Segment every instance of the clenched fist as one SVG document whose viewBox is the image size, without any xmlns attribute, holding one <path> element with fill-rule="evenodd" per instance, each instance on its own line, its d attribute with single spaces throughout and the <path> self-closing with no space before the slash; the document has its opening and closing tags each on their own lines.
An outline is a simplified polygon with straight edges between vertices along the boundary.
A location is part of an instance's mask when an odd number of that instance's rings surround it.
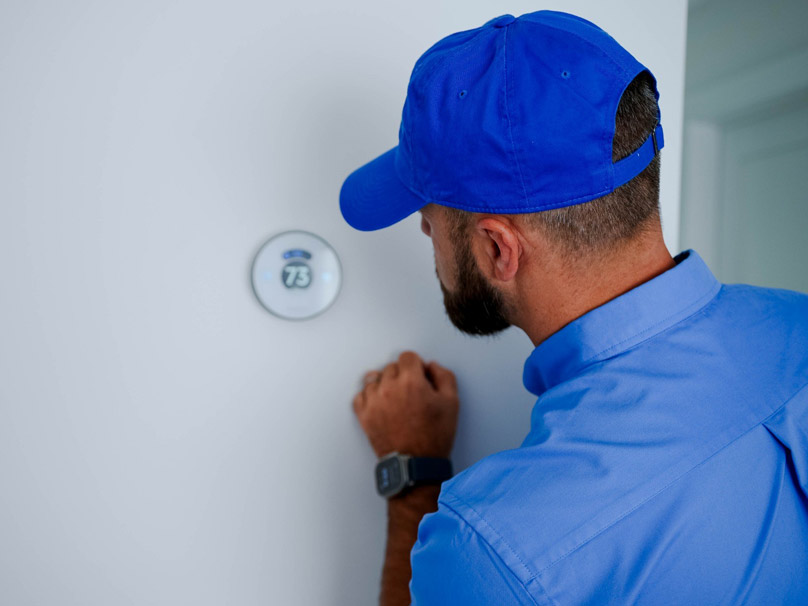
<svg viewBox="0 0 808 606">
<path fill-rule="evenodd" d="M 377 456 L 381 457 L 394 451 L 414 456 L 448 458 L 454 441 L 459 404 L 454 373 L 434 362 L 426 364 L 415 352 L 403 352 L 397 361 L 387 365 L 382 371 L 369 371 L 364 378 L 365 387 L 353 399 L 354 411 Z"/>
</svg>

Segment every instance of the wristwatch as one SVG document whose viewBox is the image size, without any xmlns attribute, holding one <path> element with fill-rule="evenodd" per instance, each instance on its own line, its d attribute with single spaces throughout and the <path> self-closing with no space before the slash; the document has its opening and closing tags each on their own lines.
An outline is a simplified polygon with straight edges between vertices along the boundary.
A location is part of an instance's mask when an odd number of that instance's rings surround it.
<svg viewBox="0 0 808 606">
<path fill-rule="evenodd" d="M 388 499 L 395 496 L 416 485 L 429 484 L 439 484 L 453 476 L 451 460 L 443 458 L 414 457 L 393 452 L 379 459 L 375 469 L 376 488 L 379 494 Z"/>
</svg>

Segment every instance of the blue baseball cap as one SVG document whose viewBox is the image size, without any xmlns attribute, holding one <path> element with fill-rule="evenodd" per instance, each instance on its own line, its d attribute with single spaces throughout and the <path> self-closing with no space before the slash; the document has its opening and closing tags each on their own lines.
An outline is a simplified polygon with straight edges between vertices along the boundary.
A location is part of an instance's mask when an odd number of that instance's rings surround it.
<svg viewBox="0 0 808 606">
<path fill-rule="evenodd" d="M 664 145 L 660 123 L 632 155 L 613 163 L 612 148 L 617 107 L 624 90 L 637 75 L 646 70 L 654 81 L 654 94 L 659 98 L 653 74 L 604 31 L 581 17 L 554 11 L 540 11 L 519 16 L 501 15 L 478 28 L 452 34 L 433 45 L 417 60 L 410 78 L 399 131 L 399 144 L 348 175 L 340 191 L 340 209 L 346 221 L 357 230 L 370 231 L 390 226 L 431 203 L 474 212 L 502 214 L 535 212 L 577 204 L 604 196 L 640 173 Z"/>
</svg>

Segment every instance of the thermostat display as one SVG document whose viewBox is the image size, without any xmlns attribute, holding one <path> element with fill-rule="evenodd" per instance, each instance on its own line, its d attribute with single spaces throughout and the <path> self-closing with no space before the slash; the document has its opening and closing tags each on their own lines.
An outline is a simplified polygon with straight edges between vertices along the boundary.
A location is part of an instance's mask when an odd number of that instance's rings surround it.
<svg viewBox="0 0 808 606">
<path fill-rule="evenodd" d="M 333 303 L 340 289 L 342 272 L 339 260 L 334 250 L 321 238 L 305 231 L 292 231 L 279 234 L 267 241 L 258 252 L 252 265 L 252 281 L 255 294 L 264 307 L 274 314 L 287 319 L 306 319 L 321 313 Z"/>
<path fill-rule="evenodd" d="M 284 266 L 281 277 L 284 284 L 287 288 L 307 288 L 311 283 L 311 269 L 307 264 L 300 262 L 292 262 Z"/>
</svg>

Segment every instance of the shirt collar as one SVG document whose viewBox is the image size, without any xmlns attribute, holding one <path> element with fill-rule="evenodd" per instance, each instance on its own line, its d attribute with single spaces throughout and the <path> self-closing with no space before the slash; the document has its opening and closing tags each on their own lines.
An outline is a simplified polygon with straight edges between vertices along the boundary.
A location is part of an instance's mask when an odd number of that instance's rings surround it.
<svg viewBox="0 0 808 606">
<path fill-rule="evenodd" d="M 617 355 L 665 330 L 701 309 L 718 294 L 721 285 L 698 254 L 691 249 L 676 255 L 674 267 L 612 300 L 592 310 L 568 324 L 538 345 L 525 362 L 523 380 L 525 387 L 537 396 L 558 384 L 571 378 L 590 365 Z"/>
</svg>

